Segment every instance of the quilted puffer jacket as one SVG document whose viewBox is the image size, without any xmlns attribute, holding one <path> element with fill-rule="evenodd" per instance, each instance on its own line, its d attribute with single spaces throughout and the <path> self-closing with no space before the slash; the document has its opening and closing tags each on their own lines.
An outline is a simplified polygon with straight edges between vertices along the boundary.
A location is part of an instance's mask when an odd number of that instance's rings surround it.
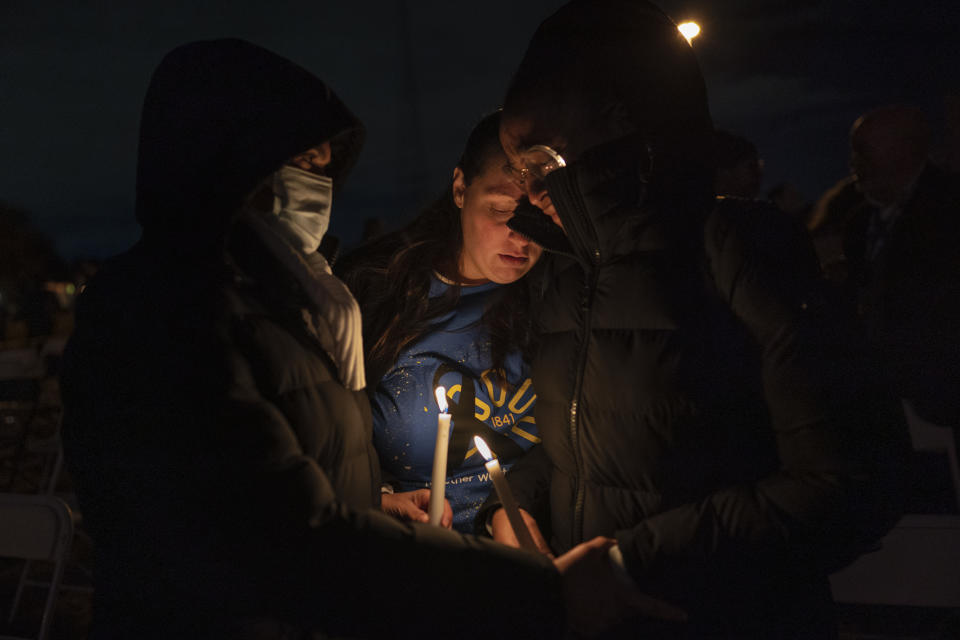
<svg viewBox="0 0 960 640">
<path fill-rule="evenodd" d="M 694 635 L 742 637 L 830 636 L 831 600 L 826 575 L 861 552 L 892 525 L 898 507 L 894 499 L 903 431 L 892 401 L 878 394 L 867 362 L 829 296 L 807 239 L 769 205 L 725 199 L 698 209 L 693 201 L 649 196 L 638 164 L 643 144 L 630 136 L 593 149 L 547 177 L 547 188 L 563 224 L 565 238 L 531 212 L 515 217 L 510 225 L 553 249 L 553 271 L 544 284 L 538 323 L 540 348 L 533 371 L 538 393 L 536 417 L 544 444 L 516 465 L 508 476 L 522 506 L 539 517 L 556 553 L 597 535 L 616 536 L 628 573 L 644 591 L 678 604 L 690 614 L 688 631 Z"/>
</svg>

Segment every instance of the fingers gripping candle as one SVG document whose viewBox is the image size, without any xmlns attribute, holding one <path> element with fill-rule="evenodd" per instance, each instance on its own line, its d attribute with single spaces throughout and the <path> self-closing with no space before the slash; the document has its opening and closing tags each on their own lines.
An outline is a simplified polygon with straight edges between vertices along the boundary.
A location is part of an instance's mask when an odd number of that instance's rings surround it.
<svg viewBox="0 0 960 640">
<path fill-rule="evenodd" d="M 428 511 L 429 520 L 431 524 L 439 525 L 444 509 L 445 486 L 447 471 L 447 460 L 450 432 L 451 418 L 446 400 L 446 389 L 442 386 L 435 389 L 435 395 L 439 408 L 437 433 L 431 480 L 431 490 Z"/>
<path fill-rule="evenodd" d="M 489 474 L 501 503 L 521 548 L 533 551 L 538 551 L 527 528 L 511 490 L 497 459 L 493 457 L 492 453 L 485 441 L 479 436 L 474 436 L 474 442 L 476 447 L 486 461 L 484 466 Z"/>
</svg>

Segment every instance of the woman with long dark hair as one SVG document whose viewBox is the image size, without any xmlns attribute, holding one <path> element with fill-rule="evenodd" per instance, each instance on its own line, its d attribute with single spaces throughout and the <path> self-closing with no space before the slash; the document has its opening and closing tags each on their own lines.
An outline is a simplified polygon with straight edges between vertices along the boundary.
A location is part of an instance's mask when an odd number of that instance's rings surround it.
<svg viewBox="0 0 960 640">
<path fill-rule="evenodd" d="M 506 226 L 523 194 L 503 168 L 507 162 L 498 138 L 499 112 L 485 117 L 471 133 L 446 193 L 405 228 L 360 249 L 342 262 L 343 277 L 356 296 L 363 312 L 367 383 L 373 412 L 374 438 L 385 480 L 383 509 L 402 517 L 425 521 L 437 425 L 436 387 L 444 385 L 454 425 L 449 444 L 446 494 L 453 511 L 453 527 L 461 531 L 472 531 L 477 510 L 491 489 L 482 458 L 473 445 L 473 435 L 481 435 L 506 465 L 539 441 L 533 414 L 535 394 L 524 358 L 531 350 L 529 323 L 531 294 L 522 278 L 535 266 L 542 249 Z"/>
</svg>

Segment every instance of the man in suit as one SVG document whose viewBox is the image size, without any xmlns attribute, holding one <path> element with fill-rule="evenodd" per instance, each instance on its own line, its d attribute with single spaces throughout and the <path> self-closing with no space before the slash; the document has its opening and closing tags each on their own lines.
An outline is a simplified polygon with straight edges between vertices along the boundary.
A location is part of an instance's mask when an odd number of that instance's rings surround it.
<svg viewBox="0 0 960 640">
<path fill-rule="evenodd" d="M 939 425 L 960 426 L 960 253 L 957 245 L 960 234 L 960 189 L 954 177 L 929 161 L 930 130 L 920 109 L 908 106 L 885 106 L 866 113 L 854 123 L 851 133 L 851 172 L 867 202 L 852 218 L 845 231 L 844 250 L 849 266 L 850 281 L 869 338 L 882 362 L 883 371 L 894 392 L 909 403 L 920 417 Z"/>
</svg>

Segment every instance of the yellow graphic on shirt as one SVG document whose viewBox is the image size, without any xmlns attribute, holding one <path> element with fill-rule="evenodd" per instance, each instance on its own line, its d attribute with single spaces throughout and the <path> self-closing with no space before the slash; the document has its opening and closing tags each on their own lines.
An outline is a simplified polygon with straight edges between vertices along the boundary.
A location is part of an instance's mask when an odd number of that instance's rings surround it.
<svg viewBox="0 0 960 640">
<path fill-rule="evenodd" d="M 519 426 L 516 425 L 511 428 L 512 432 L 534 443 L 542 442 L 540 438 L 526 431 Z M 532 416 L 526 416 L 517 421 L 520 423 L 527 423 L 535 426 L 535 418 Z"/>
<path fill-rule="evenodd" d="M 517 407 L 517 403 L 521 400 L 526 392 L 530 388 L 532 381 L 529 377 L 520 387 L 508 405 L 508 409 L 515 414 L 521 414 L 528 410 L 529 408 L 536 399 L 536 394 L 532 393 L 526 403 L 521 407 Z"/>
<path fill-rule="evenodd" d="M 490 379 L 490 375 L 493 373 L 493 369 L 488 369 L 482 373 L 480 377 L 486 388 L 488 395 L 495 407 L 501 407 L 505 403 L 507 392 L 505 388 L 501 388 L 499 398 L 497 398 L 494 382 Z M 501 376 L 504 374 L 501 371 Z M 528 378 L 528 383 L 530 382 Z"/>
<path fill-rule="evenodd" d="M 480 378 L 490 400 L 489 404 L 479 398 L 475 398 L 475 419 L 486 422 L 496 429 L 509 428 L 510 432 L 534 444 L 541 442 L 540 438 L 526 429 L 535 428 L 536 423 L 533 415 L 522 415 L 531 408 L 537 397 L 532 388 L 532 380 L 528 377 L 509 397 L 506 386 L 498 383 L 503 377 L 495 375 L 494 369 L 488 369 L 481 374 Z M 447 396 L 454 401 L 463 388 L 459 383 L 448 387 Z M 494 416 L 491 404 L 498 409 L 505 406 L 509 413 Z M 476 447 L 471 447 L 465 454 L 464 459 L 469 458 L 477 453 Z"/>
</svg>

